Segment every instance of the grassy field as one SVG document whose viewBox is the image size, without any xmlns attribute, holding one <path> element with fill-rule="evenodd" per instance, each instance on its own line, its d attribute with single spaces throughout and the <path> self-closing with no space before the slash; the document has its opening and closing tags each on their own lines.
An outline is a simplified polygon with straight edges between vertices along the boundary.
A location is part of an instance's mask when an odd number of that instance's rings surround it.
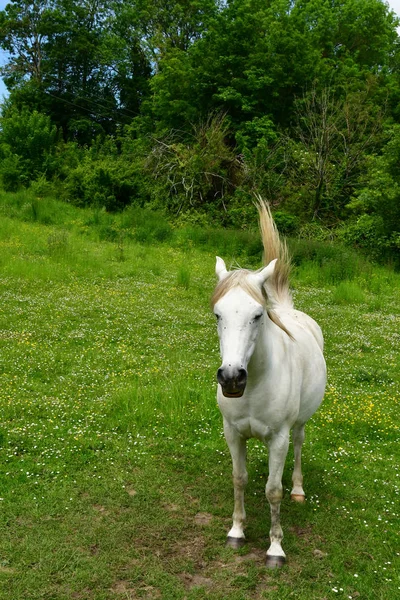
<svg viewBox="0 0 400 600">
<path fill-rule="evenodd" d="M 265 570 L 264 557 L 268 544 L 269 512 L 264 494 L 267 461 L 265 449 L 255 440 L 249 444 L 249 468 L 247 545 L 237 553 L 224 546 L 233 506 L 230 459 L 221 431 L 221 420 L 215 401 L 215 372 L 219 364 L 218 341 L 208 301 L 214 285 L 215 245 L 227 261 L 236 257 L 250 266 L 258 266 L 257 244 L 244 234 L 207 234 L 192 230 L 177 233 L 160 221 L 126 215 L 116 218 L 94 211 L 83 211 L 51 201 L 35 200 L 23 195 L 0 197 L 0 384 L 0 514 L 0 598 L 9 600 L 50 599 L 124 600 L 149 599 L 316 599 L 345 598 L 383 600 L 400 598 L 399 489 L 399 275 L 366 262 L 338 248 L 318 249 L 305 260 L 295 259 L 293 278 L 295 304 L 318 320 L 325 334 L 329 381 L 324 404 L 309 424 L 304 453 L 306 505 L 291 504 L 289 497 L 292 455 L 290 451 L 284 475 L 285 497 L 281 508 L 288 566 L 273 572 Z M 305 252 L 296 242 L 292 248 Z"/>
</svg>

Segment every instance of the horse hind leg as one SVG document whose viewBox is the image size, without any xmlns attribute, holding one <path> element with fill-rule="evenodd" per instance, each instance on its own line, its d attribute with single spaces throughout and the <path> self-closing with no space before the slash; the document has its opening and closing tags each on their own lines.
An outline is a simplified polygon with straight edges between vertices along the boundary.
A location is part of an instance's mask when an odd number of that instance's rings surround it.
<svg viewBox="0 0 400 600">
<path fill-rule="evenodd" d="M 295 426 L 292 433 L 294 449 L 294 468 L 292 478 L 293 487 L 291 493 L 291 499 L 297 502 L 301 503 L 305 501 L 305 494 L 303 488 L 303 478 L 301 466 L 301 461 L 302 447 L 305 437 L 305 424 Z"/>
</svg>

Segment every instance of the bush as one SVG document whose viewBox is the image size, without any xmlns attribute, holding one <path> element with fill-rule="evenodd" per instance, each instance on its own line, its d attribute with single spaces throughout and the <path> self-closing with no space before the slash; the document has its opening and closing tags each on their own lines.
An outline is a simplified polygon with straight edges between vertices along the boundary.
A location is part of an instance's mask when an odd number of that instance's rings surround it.
<svg viewBox="0 0 400 600">
<path fill-rule="evenodd" d="M 197 210 L 211 213 L 221 224 L 226 216 L 226 212 L 223 208 L 225 199 L 230 197 L 243 175 L 241 162 L 235 151 L 228 145 L 229 129 L 225 116 L 213 115 L 206 122 L 194 127 L 191 137 L 177 132 L 172 132 L 161 140 L 156 140 L 146 164 L 147 171 L 152 179 L 152 195 L 153 205 L 157 208 L 166 208 L 177 215 L 181 212 Z"/>
<path fill-rule="evenodd" d="M 1 131 L 0 136 L 0 160 L 3 185 L 10 191 L 15 191 L 19 185 L 24 185 L 38 175 L 47 171 L 47 163 L 51 154 L 54 150 L 57 140 L 57 131 L 49 117 L 36 111 L 30 112 L 26 110 L 20 111 L 13 109 L 0 118 Z"/>
<path fill-rule="evenodd" d="M 1 154 L 2 154 L 2 158 L 0 158 L 0 176 L 3 189 L 8 192 L 15 192 L 27 182 L 27 178 L 25 169 L 21 159 L 18 155 L 12 153 L 8 148 L 3 146 Z"/>
<path fill-rule="evenodd" d="M 88 151 L 82 163 L 69 173 L 66 180 L 65 193 L 67 200 L 79 206 L 96 206 L 103 207 L 109 211 L 121 210 L 143 193 L 140 175 L 132 164 L 123 158 L 114 156 L 102 157 L 95 161 Z"/>
<path fill-rule="evenodd" d="M 338 232 L 339 239 L 343 240 L 347 244 L 367 251 L 372 257 L 377 258 L 382 257 L 388 245 L 388 241 L 385 234 L 385 228 L 383 218 L 377 215 L 363 214 L 356 220 L 344 225 Z"/>
<path fill-rule="evenodd" d="M 295 216 L 283 211 L 275 211 L 273 214 L 274 220 L 278 229 L 281 234 L 286 235 L 290 235 L 297 231 L 299 226 L 299 219 Z"/>
</svg>

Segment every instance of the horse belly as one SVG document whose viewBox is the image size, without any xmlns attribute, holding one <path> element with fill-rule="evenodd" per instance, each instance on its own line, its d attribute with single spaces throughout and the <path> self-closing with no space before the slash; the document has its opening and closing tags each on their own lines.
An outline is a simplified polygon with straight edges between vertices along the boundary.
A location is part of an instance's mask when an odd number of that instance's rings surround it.
<svg viewBox="0 0 400 600">
<path fill-rule="evenodd" d="M 314 363 L 315 371 L 308 373 L 308 380 L 303 383 L 303 387 L 300 404 L 300 408 L 297 422 L 306 423 L 319 407 L 322 402 L 325 390 L 326 382 L 326 368 L 324 359 L 321 354 L 321 360 Z"/>
</svg>

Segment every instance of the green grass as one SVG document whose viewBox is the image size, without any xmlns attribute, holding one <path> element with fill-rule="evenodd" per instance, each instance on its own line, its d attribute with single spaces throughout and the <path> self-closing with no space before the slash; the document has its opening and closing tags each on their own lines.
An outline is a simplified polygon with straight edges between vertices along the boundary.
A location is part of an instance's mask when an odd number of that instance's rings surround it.
<svg viewBox="0 0 400 600">
<path fill-rule="evenodd" d="M 360 286 L 356 283 L 351 281 L 350 282 L 345 280 L 340 282 L 336 287 L 333 293 L 332 298 L 334 303 L 347 305 L 350 304 L 361 304 L 365 302 L 365 296 L 363 291 Z"/>
<path fill-rule="evenodd" d="M 256 440 L 249 443 L 249 483 L 246 495 L 248 545 L 238 553 L 223 547 L 233 508 L 230 459 L 221 431 L 221 420 L 215 401 L 215 372 L 219 364 L 218 340 L 208 302 L 214 285 L 215 241 L 187 243 L 188 230 L 169 233 L 155 245 L 135 238 L 134 224 L 122 227 L 122 219 L 53 202 L 45 220 L 30 215 L 27 199 L 10 195 L 1 199 L 0 244 L 1 289 L 0 318 L 0 512 L 0 599 L 48 599 L 114 600 L 140 598 L 258 600 L 348 598 L 393 600 L 399 597 L 399 467 L 398 462 L 399 406 L 398 334 L 399 328 L 399 275 L 361 260 L 356 272 L 350 265 L 342 280 L 328 268 L 332 247 L 296 261 L 293 278 L 295 305 L 315 317 L 325 332 L 329 380 L 324 404 L 309 424 L 304 453 L 306 503 L 302 506 L 289 502 L 292 451 L 284 472 L 285 497 L 281 507 L 288 566 L 273 573 L 263 567 L 270 519 L 264 493 L 267 472 L 266 451 Z M 257 255 L 243 243 L 238 254 L 257 267 Z M 104 234 L 107 227 L 119 235 Z"/>
</svg>

